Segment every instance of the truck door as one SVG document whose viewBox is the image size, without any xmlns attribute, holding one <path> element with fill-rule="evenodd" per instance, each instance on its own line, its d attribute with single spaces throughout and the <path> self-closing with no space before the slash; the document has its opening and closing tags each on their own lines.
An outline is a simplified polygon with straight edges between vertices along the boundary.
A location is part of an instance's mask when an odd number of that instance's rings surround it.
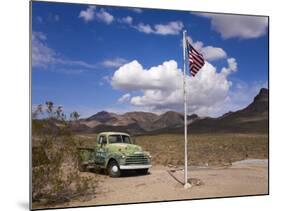
<svg viewBox="0 0 281 211">
<path fill-rule="evenodd" d="M 105 164 L 105 160 L 106 156 L 105 147 L 107 143 L 106 138 L 105 136 L 100 136 L 98 141 L 96 150 L 95 159 L 95 163 L 99 165 L 103 165 Z"/>
</svg>

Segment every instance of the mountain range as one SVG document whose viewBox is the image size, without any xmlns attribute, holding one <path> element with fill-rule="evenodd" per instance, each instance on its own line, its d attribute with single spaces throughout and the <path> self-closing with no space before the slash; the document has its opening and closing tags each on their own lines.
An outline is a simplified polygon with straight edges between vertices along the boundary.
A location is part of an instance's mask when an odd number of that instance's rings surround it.
<svg viewBox="0 0 281 211">
<path fill-rule="evenodd" d="M 79 125 L 77 129 L 81 131 L 85 130 L 89 132 L 94 132 L 96 133 L 104 131 L 122 131 L 131 133 L 136 134 L 151 133 L 149 132 L 155 131 L 166 128 L 177 128 L 181 127 L 184 123 L 184 116 L 181 114 L 173 111 L 169 111 L 161 115 L 153 114 L 155 113 L 137 111 L 133 112 L 128 112 L 124 114 L 120 114 L 112 113 L 104 111 L 101 111 L 88 118 L 80 120 Z M 200 118 L 196 115 L 188 116 L 189 124 Z"/>
<path fill-rule="evenodd" d="M 118 114 L 105 111 L 101 111 L 87 118 L 81 120 L 72 126 L 74 131 L 79 132 L 87 132 L 96 133 L 104 131 L 122 131 L 137 135 L 142 134 L 177 133 L 183 133 L 184 123 L 184 115 L 174 111 L 169 111 L 160 115 L 154 113 L 138 111 L 133 112 L 129 112 L 122 114 Z M 258 94 L 248 106 L 240 110 L 233 112 L 229 112 L 217 118 L 213 118 L 209 117 L 201 118 L 195 114 L 193 114 L 187 117 L 188 121 L 188 129 L 189 133 L 216 133 L 220 132 L 227 133 L 231 132 L 240 133 L 267 133 L 268 131 L 269 93 L 268 89 L 262 88 Z"/>
</svg>

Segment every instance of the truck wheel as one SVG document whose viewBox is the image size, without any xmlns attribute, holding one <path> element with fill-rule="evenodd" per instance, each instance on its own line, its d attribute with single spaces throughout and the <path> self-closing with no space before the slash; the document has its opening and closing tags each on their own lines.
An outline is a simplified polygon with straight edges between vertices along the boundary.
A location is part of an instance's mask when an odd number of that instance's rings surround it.
<svg viewBox="0 0 281 211">
<path fill-rule="evenodd" d="M 110 177 L 120 177 L 121 174 L 120 169 L 118 163 L 114 160 L 112 160 L 108 165 L 108 173 Z"/>
<path fill-rule="evenodd" d="M 145 175 L 148 173 L 148 169 L 137 169 L 136 171 L 138 174 Z"/>
<path fill-rule="evenodd" d="M 81 163 L 79 165 L 79 171 L 82 172 L 86 172 L 87 170 L 87 166 Z"/>
</svg>

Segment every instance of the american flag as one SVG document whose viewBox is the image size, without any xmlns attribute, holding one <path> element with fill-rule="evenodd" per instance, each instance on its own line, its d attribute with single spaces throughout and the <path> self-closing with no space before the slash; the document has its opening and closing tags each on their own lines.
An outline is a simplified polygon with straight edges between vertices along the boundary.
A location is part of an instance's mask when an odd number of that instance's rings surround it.
<svg viewBox="0 0 281 211">
<path fill-rule="evenodd" d="M 189 60 L 190 74 L 193 76 L 195 76 L 204 65 L 205 63 L 203 56 L 203 55 L 196 51 L 194 47 L 190 44 L 188 44 L 189 50 Z"/>
</svg>

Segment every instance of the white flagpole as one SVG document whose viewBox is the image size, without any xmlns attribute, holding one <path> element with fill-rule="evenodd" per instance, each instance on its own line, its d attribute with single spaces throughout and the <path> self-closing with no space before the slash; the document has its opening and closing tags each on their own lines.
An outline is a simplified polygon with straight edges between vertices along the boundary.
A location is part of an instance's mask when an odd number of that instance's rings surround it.
<svg viewBox="0 0 281 211">
<path fill-rule="evenodd" d="M 185 147 L 185 159 L 184 176 L 184 188 L 187 188 L 191 186 L 188 183 L 187 174 L 188 168 L 187 161 L 187 97 L 186 80 L 186 63 L 187 65 L 186 56 L 186 52 L 187 54 L 186 48 L 187 50 L 186 41 L 186 31 L 183 31 L 183 83 L 184 107 L 184 129 Z"/>
</svg>

